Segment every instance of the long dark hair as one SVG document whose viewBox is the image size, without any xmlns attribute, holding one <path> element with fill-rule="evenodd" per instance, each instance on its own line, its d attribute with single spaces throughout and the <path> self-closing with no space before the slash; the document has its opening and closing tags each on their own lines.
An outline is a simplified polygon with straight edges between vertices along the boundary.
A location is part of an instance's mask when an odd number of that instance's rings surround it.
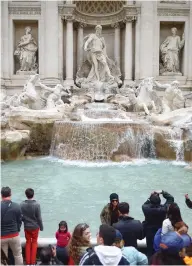
<svg viewBox="0 0 192 266">
<path fill-rule="evenodd" d="M 68 248 L 69 254 L 72 258 L 74 260 L 75 264 L 79 264 L 81 252 L 81 248 L 83 247 L 87 247 L 91 246 L 90 242 L 83 237 L 83 232 L 90 226 L 85 223 L 80 223 L 82 224 L 78 224 L 75 228 L 69 243 Z"/>
<path fill-rule="evenodd" d="M 171 222 L 172 226 L 174 227 L 177 222 L 180 222 L 184 220 L 182 219 L 179 206 L 175 203 L 171 203 L 173 204 L 170 204 L 168 211 L 167 216 Z"/>
<path fill-rule="evenodd" d="M 65 226 L 65 228 L 66 228 L 64 232 L 67 233 L 68 231 L 68 226 L 66 221 L 61 221 L 58 226 L 59 226 L 58 231 L 59 232 L 61 232 L 60 228 L 61 226 Z"/>
<path fill-rule="evenodd" d="M 152 256 L 150 265 L 186 265 L 182 257 L 179 256 L 179 253 L 173 254 L 170 253 L 166 251 L 162 251 L 162 250 L 156 253 Z"/>
</svg>

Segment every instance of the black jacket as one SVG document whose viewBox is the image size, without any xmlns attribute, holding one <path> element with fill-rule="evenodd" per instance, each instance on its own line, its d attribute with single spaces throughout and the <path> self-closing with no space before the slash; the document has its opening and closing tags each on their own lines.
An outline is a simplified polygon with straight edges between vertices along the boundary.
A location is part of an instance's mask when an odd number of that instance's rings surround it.
<svg viewBox="0 0 192 266">
<path fill-rule="evenodd" d="M 143 229 L 142 223 L 138 220 L 134 220 L 134 218 L 128 216 L 122 217 L 120 216 L 119 220 L 120 221 L 114 224 L 113 225 L 114 228 L 120 231 L 123 237 L 124 242 L 124 246 L 132 246 L 136 248 L 137 248 L 137 239 L 141 239 L 140 240 L 144 238 Z"/>
<path fill-rule="evenodd" d="M 142 209 L 145 217 L 145 223 L 144 221 L 145 229 L 155 228 L 153 229 L 158 229 L 162 227 L 162 223 L 166 217 L 167 210 L 169 205 L 170 204 L 174 202 L 174 197 L 168 193 L 164 191 L 162 191 L 162 194 L 166 201 L 164 205 L 155 205 L 151 203 L 149 199 L 142 205 Z"/>
<path fill-rule="evenodd" d="M 187 206 L 191 209 L 192 209 L 192 201 L 190 199 L 186 199 L 185 201 Z"/>
<path fill-rule="evenodd" d="M 19 205 L 9 200 L 6 200 L 1 202 L 1 236 L 6 236 L 12 234 L 18 233 L 20 230 L 20 229 L 22 222 L 22 218 L 21 209 Z"/>
</svg>

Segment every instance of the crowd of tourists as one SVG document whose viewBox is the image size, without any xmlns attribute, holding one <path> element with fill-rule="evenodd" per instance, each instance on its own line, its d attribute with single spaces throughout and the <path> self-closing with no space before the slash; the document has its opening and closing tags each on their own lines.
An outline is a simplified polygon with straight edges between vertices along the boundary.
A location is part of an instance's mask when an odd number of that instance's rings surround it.
<svg viewBox="0 0 192 266">
<path fill-rule="evenodd" d="M 61 221 L 55 234 L 56 242 L 56 246 L 51 246 L 43 247 L 37 257 L 38 239 L 39 231 L 43 231 L 43 225 L 40 205 L 34 198 L 34 190 L 30 188 L 26 189 L 25 194 L 27 199 L 20 204 L 11 201 L 11 190 L 8 186 L 1 189 L 2 202 L 1 200 L 1 265 L 24 265 L 20 235 L 20 229 L 23 222 L 26 241 L 25 250 L 25 261 L 26 265 L 36 265 L 38 256 L 38 265 L 48 265 L 52 264 L 59 265 L 192 265 L 192 238 L 188 233 L 189 229 L 181 215 L 180 209 L 172 195 L 164 191 L 154 191 L 142 206 L 142 210 L 145 218 L 142 222 L 129 216 L 130 208 L 128 202 L 119 202 L 119 196 L 115 193 L 111 193 L 109 202 L 103 209 L 100 214 L 101 224 L 98 229 L 97 238 L 97 244 L 91 242 L 91 231 L 89 225 L 85 223 L 81 223 L 76 226 L 72 233 L 69 232 L 67 222 Z M 138 240 L 146 239 L 146 254 L 139 251 Z M 186 193 L 185 200 L 188 207 L 192 209 L 192 202 Z M 161 195 L 166 199 L 165 203 L 161 205 Z"/>
</svg>

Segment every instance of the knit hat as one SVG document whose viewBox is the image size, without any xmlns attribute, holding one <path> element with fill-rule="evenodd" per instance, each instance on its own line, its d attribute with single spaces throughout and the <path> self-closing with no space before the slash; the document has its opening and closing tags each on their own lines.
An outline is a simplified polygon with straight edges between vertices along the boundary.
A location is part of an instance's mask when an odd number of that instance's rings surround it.
<svg viewBox="0 0 192 266">
<path fill-rule="evenodd" d="M 116 229 L 116 236 L 115 241 L 117 242 L 123 240 L 122 234 L 121 234 L 119 230 Z"/>
<path fill-rule="evenodd" d="M 160 246 L 161 250 L 168 251 L 166 252 L 173 253 L 177 253 L 189 244 L 189 237 L 184 236 L 179 234 L 176 232 L 171 231 L 162 236 Z"/>
<path fill-rule="evenodd" d="M 160 200 L 159 194 L 158 194 L 155 193 L 151 195 L 150 198 L 149 197 L 151 203 L 157 205 L 159 205 L 161 202 L 161 198 Z"/>
<path fill-rule="evenodd" d="M 110 196 L 110 202 L 114 200 L 118 200 L 119 202 L 119 198 L 118 194 L 114 193 L 113 192 Z"/>
</svg>

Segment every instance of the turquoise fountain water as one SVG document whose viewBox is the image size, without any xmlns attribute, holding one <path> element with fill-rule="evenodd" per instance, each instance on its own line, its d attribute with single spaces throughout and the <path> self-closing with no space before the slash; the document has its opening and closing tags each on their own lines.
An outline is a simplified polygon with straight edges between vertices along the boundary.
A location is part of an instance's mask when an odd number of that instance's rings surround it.
<svg viewBox="0 0 192 266">
<path fill-rule="evenodd" d="M 24 191 L 28 187 L 34 188 L 36 193 L 36 199 L 41 203 L 44 226 L 44 230 L 40 235 L 46 237 L 53 237 L 60 221 L 64 219 L 68 222 L 71 232 L 75 225 L 80 222 L 86 222 L 89 224 L 94 238 L 100 223 L 99 215 L 101 210 L 108 201 L 109 194 L 116 191 L 120 196 L 120 200 L 129 202 L 130 206 L 130 215 L 137 219 L 143 220 L 143 216 L 141 206 L 148 197 L 151 192 L 156 189 L 163 189 L 174 195 L 176 202 L 180 205 L 183 218 L 192 229 L 191 210 L 185 206 L 184 197 L 185 192 L 191 193 L 191 171 L 184 169 L 185 163 L 161 161 L 144 159 L 126 163 L 98 162 L 91 162 L 65 161 L 50 157 L 44 158 L 21 161 L 16 161 L 2 164 L 2 186 L 9 186 L 12 188 L 13 200 L 19 203 L 25 199 Z"/>
</svg>

